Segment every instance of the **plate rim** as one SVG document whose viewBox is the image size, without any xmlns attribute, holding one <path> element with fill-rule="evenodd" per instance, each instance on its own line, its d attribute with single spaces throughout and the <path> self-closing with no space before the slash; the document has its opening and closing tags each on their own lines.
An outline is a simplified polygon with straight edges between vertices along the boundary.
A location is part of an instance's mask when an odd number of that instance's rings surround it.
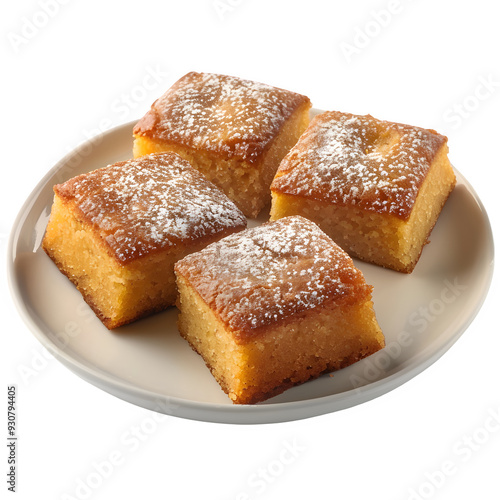
<svg viewBox="0 0 500 500">
<path fill-rule="evenodd" d="M 7 278 L 9 290 L 21 318 L 41 344 L 60 362 L 72 372 L 101 390 L 135 405 L 172 416 L 208 422 L 232 424 L 260 424 L 284 422 L 308 418 L 346 409 L 372 400 L 401 386 L 436 362 L 462 335 L 474 320 L 481 309 L 488 294 L 492 282 L 494 266 L 494 239 L 488 214 L 480 198 L 468 180 L 453 166 L 459 182 L 464 185 L 476 204 L 482 215 L 488 246 L 485 250 L 492 258 L 485 264 L 481 292 L 467 318 L 445 343 L 422 361 L 416 362 L 424 353 L 419 353 L 407 366 L 388 376 L 365 385 L 360 389 L 355 388 L 339 393 L 294 401 L 248 405 L 232 405 L 189 400 L 176 396 L 166 396 L 150 390 L 139 388 L 99 369 L 85 364 L 69 355 L 64 349 L 50 341 L 46 334 L 30 313 L 28 306 L 23 300 L 14 265 L 20 232 L 42 191 L 53 176 L 66 165 L 71 158 L 80 153 L 89 143 L 97 141 L 99 145 L 103 139 L 110 135 L 120 133 L 133 127 L 138 120 L 132 120 L 111 128 L 89 139 L 83 141 L 59 160 L 37 183 L 19 209 L 11 228 L 7 245 Z M 166 409 L 157 404 L 153 406 L 154 401 L 165 402 Z"/>
</svg>

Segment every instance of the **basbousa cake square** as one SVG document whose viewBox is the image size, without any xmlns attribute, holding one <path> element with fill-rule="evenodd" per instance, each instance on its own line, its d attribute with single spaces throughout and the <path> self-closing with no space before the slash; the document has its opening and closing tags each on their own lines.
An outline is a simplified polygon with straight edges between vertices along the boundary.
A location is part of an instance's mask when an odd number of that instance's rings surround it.
<svg viewBox="0 0 500 500">
<path fill-rule="evenodd" d="M 448 157 L 447 138 L 432 130 L 379 120 L 369 116 L 361 116 L 338 112 L 324 112 L 314 118 L 296 145 L 282 161 L 271 186 L 272 196 L 271 220 L 300 213 L 314 221 L 338 244 L 351 255 L 372 263 L 406 273 L 412 272 L 445 203 L 457 182 Z"/>
<path fill-rule="evenodd" d="M 225 192 L 248 217 L 256 217 L 265 205 L 270 202 L 269 187 L 281 160 L 296 142 L 309 123 L 310 99 L 297 93 L 268 85 L 227 75 L 191 72 L 180 79 L 157 100 L 146 114 L 134 127 L 134 157 L 161 151 L 174 151 L 182 156 Z"/>
<path fill-rule="evenodd" d="M 175 265 L 179 294 L 180 313 L 178 323 L 180 333 L 201 356 L 222 388 L 234 403 L 243 404 L 257 403 L 327 372 L 345 367 L 383 348 L 384 338 L 376 319 L 371 298 L 372 287 L 367 284 L 361 272 L 354 265 L 352 259 L 312 222 L 300 216 L 294 216 L 267 223 L 229 236 L 181 260 Z"/>
<path fill-rule="evenodd" d="M 58 267 L 74 284 L 105 326 L 111 329 L 174 305 L 177 295 L 174 273 L 174 262 L 187 255 L 222 237 L 246 227 L 246 219 L 239 209 L 217 188 L 174 152 L 144 156 L 138 159 L 121 162 L 78 176 L 54 187 L 54 201 L 42 247 Z"/>
</svg>

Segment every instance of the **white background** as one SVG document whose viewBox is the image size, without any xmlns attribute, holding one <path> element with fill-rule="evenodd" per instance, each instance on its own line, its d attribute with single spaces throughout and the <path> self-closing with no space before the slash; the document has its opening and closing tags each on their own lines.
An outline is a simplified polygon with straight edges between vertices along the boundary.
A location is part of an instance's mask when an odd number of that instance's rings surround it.
<svg viewBox="0 0 500 500">
<path fill-rule="evenodd" d="M 16 214 L 38 181 L 69 150 L 100 131 L 139 117 L 179 77 L 191 70 L 232 74 L 308 94 L 316 108 L 354 112 L 435 129 L 449 136 L 450 160 L 472 184 L 488 211 L 495 235 L 500 228 L 498 192 L 500 84 L 498 15 L 491 0 L 470 2 L 390 0 L 353 2 L 236 0 L 161 1 L 26 0 L 5 4 L 1 18 L 1 95 L 2 177 L 0 203 L 1 253 L 5 262 L 7 238 Z M 487 425 L 500 411 L 500 346 L 498 322 L 499 282 L 495 277 L 483 308 L 465 334 L 438 362 L 403 386 L 375 400 L 344 411 L 295 422 L 249 426 L 213 424 L 162 416 L 117 399 L 81 380 L 55 360 L 41 358 L 41 346 L 20 319 L 11 301 L 2 265 L 1 297 L 2 339 L 2 435 L 6 434 L 6 385 L 18 385 L 18 458 L 17 499 L 105 498 L 206 499 L 266 498 L 435 499 L 499 498 L 500 426 Z M 0 490 L 6 491 L 7 450 L 3 445 Z M 30 366 L 31 376 L 22 373 Z"/>
</svg>

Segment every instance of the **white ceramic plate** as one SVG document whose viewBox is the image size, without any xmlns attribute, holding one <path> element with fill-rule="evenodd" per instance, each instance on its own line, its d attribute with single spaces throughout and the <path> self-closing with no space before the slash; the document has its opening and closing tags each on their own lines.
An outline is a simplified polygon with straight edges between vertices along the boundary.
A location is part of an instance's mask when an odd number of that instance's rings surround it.
<svg viewBox="0 0 500 500">
<path fill-rule="evenodd" d="M 198 420 L 229 423 L 263 423 L 295 420 L 344 409 L 382 395 L 402 384 L 425 369 L 447 351 L 466 329 L 477 313 L 485 297 L 491 280 L 493 264 L 493 242 L 488 218 L 480 201 L 467 181 L 457 172 L 458 184 L 447 203 L 415 270 L 410 276 L 356 261 L 368 282 L 374 286 L 374 301 L 377 318 L 386 337 L 387 348 L 350 367 L 291 389 L 258 405 L 233 405 L 215 381 L 201 359 L 177 333 L 175 308 L 110 332 L 98 321 L 75 288 L 57 269 L 40 247 L 53 199 L 52 186 L 74 176 L 132 156 L 132 122 L 107 132 L 81 145 L 59 162 L 40 182 L 20 211 L 12 231 L 9 246 L 9 276 L 12 293 L 23 318 L 39 340 L 60 361 L 79 376 L 98 387 L 131 403 L 167 414 Z"/>
</svg>

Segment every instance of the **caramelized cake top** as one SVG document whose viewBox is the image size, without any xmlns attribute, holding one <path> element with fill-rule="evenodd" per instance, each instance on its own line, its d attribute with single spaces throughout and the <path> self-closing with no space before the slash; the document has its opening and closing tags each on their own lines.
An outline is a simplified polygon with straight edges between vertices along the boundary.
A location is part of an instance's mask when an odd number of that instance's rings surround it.
<svg viewBox="0 0 500 500">
<path fill-rule="evenodd" d="M 138 159 L 121 162 L 75 177 L 54 187 L 55 193 L 67 204 L 73 207 L 77 218 L 92 226 L 104 243 L 118 260 L 124 263 L 153 252 L 179 244 L 184 244 L 216 234 L 226 234 L 246 227 L 246 219 L 240 210 L 217 188 L 187 162 L 175 153 L 163 153 L 144 156 Z"/>
<path fill-rule="evenodd" d="M 196 149 L 203 149 L 227 158 L 238 158 L 253 164 L 277 135 L 284 123 L 301 104 L 310 103 L 308 98 L 300 94 L 263 84 L 230 76 L 205 73 L 190 72 L 175 83 L 164 95 L 154 102 L 150 110 L 134 127 L 134 135 L 147 137 Z"/>
<path fill-rule="evenodd" d="M 361 116 L 338 112 L 324 112 L 311 120 L 310 126 L 282 162 L 271 187 L 274 192 L 296 195 L 336 204 L 349 205 L 384 214 L 390 214 L 405 220 L 409 217 L 420 188 L 438 151 L 447 142 L 447 138 L 434 131 L 397 123 L 377 120 L 369 115 Z"/>
<path fill-rule="evenodd" d="M 327 303 L 348 304 L 370 296 L 372 287 L 367 285 L 361 272 L 354 265 L 352 259 L 312 222 L 300 216 L 290 216 L 228 236 L 198 252 L 189 255 L 175 265 L 176 272 L 184 277 L 225 324 L 229 327 L 237 341 L 243 342 L 261 332 L 267 325 L 280 323 L 295 315 Z"/>
</svg>

